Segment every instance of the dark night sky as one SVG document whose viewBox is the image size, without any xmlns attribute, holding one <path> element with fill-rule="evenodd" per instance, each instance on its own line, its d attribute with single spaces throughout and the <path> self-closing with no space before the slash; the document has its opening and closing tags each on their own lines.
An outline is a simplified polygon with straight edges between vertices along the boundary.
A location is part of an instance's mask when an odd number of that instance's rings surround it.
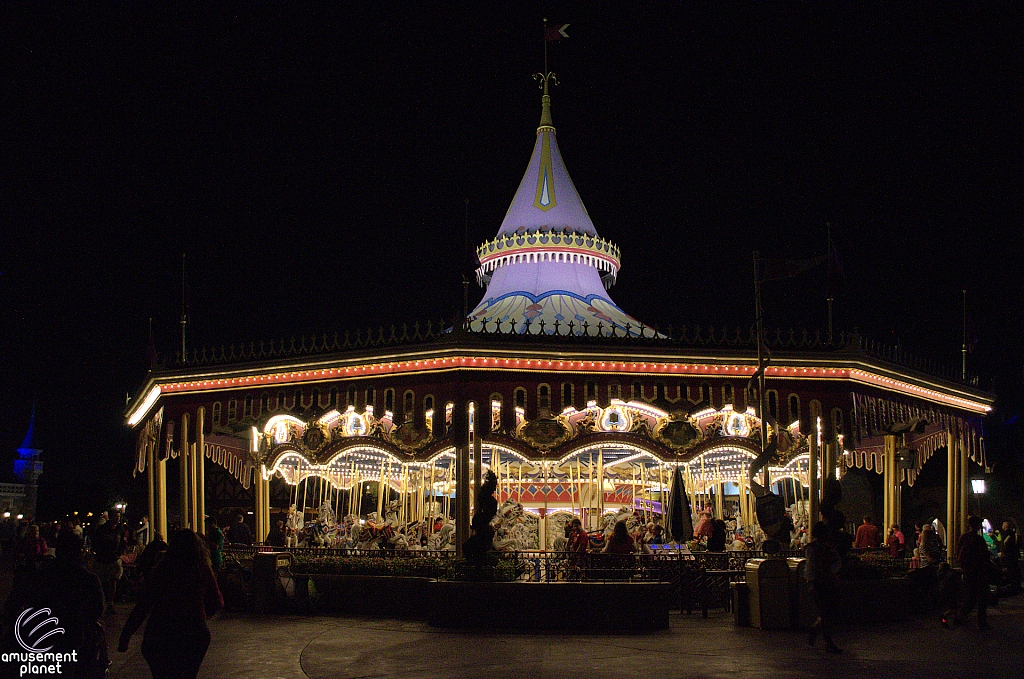
<svg viewBox="0 0 1024 679">
<path fill-rule="evenodd" d="M 5 3 L 0 11 L 0 221 L 4 233 L 0 264 L 0 472 L 6 473 L 37 396 L 39 438 L 46 452 L 40 504 L 44 514 L 83 508 L 119 493 L 132 447 L 120 415 L 126 398 L 143 380 L 149 317 L 160 352 L 173 352 L 179 340 L 181 253 L 187 252 L 190 347 L 450 316 L 461 304 L 463 201 L 468 197 L 472 243 L 494 236 L 528 161 L 541 105 L 531 74 L 541 68 L 540 17 L 570 24 L 570 38 L 551 47 L 551 66 L 563 83 L 553 91 L 553 113 L 565 162 L 600 234 L 622 246 L 623 270 L 611 297 L 627 312 L 648 323 L 748 326 L 752 318 L 751 252 L 790 257 L 822 255 L 830 222 L 845 275 L 836 303 L 836 323 L 955 366 L 959 362 L 962 287 L 966 286 L 977 346 L 969 362 L 1002 399 L 988 424 L 995 448 L 1009 441 L 1006 423 L 1021 411 L 1024 309 L 1019 260 L 1022 243 L 1022 41 L 1020 8 L 1008 3 L 931 4 L 907 11 L 894 3 L 647 4 L 640 11 L 605 2 L 485 9 L 482 4 L 371 3 L 355 11 L 344 3 L 165 4 L 129 3 Z M 767 288 L 766 311 L 774 324 L 820 327 L 826 324 L 822 274 Z"/>
</svg>

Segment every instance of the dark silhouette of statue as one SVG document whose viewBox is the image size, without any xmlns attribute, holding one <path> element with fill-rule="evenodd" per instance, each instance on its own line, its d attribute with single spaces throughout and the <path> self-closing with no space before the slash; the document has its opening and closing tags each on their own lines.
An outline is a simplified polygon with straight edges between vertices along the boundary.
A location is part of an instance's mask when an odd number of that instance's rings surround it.
<svg viewBox="0 0 1024 679">
<path fill-rule="evenodd" d="M 492 548 L 492 544 L 495 533 L 491 523 L 497 512 L 498 504 L 494 494 L 497 487 L 497 479 L 493 471 L 487 471 L 477 494 L 475 510 L 470 526 L 472 533 L 468 540 L 463 544 L 463 554 L 469 563 L 479 566 L 485 565 L 488 553 Z"/>
</svg>

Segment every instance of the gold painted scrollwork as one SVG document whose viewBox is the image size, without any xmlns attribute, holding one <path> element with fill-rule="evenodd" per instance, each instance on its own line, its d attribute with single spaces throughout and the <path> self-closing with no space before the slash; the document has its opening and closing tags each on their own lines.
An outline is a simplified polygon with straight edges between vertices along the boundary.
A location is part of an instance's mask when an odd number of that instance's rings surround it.
<svg viewBox="0 0 1024 679">
<path fill-rule="evenodd" d="M 516 431 L 517 437 L 534 447 L 541 450 L 548 450 L 557 446 L 570 438 L 572 431 L 565 417 L 560 416 L 556 418 L 541 418 L 521 423 Z"/>
</svg>

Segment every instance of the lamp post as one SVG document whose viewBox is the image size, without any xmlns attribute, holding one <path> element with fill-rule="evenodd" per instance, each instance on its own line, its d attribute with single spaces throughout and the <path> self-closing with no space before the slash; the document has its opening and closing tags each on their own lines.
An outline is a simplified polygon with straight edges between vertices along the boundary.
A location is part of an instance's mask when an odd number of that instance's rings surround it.
<svg viewBox="0 0 1024 679">
<path fill-rule="evenodd" d="M 972 492 L 977 496 L 978 504 L 978 512 L 980 517 L 982 513 L 981 500 L 982 495 L 986 493 L 986 483 L 984 479 L 971 479 Z"/>
</svg>

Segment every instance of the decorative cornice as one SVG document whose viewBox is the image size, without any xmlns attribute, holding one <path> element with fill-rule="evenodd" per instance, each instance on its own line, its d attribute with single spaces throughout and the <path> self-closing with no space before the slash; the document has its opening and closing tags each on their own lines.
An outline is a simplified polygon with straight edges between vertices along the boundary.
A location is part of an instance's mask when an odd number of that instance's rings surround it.
<svg viewBox="0 0 1024 679">
<path fill-rule="evenodd" d="M 620 249 L 610 241 L 590 234 L 549 232 L 528 232 L 523 234 L 511 234 L 499 236 L 476 248 L 480 266 L 477 271 L 477 282 L 482 286 L 489 282 L 491 273 L 498 267 L 521 263 L 550 263 L 558 265 L 576 263 L 588 265 L 598 269 L 606 290 L 614 284 L 620 267 Z"/>
<path fill-rule="evenodd" d="M 755 372 L 756 358 L 743 356 L 684 355 L 674 352 L 631 353 L 610 351 L 529 351 L 522 348 L 472 349 L 454 346 L 424 351 L 398 352 L 368 357 L 335 358 L 327 360 L 290 362 L 259 366 L 231 366 L 220 369 L 175 372 L 151 376 L 140 395 L 130 405 L 126 415 L 128 426 L 136 426 L 163 396 L 184 393 L 214 392 L 241 388 L 313 383 L 380 376 L 446 372 L 455 370 L 526 371 L 599 374 L 663 375 L 748 378 Z M 907 374 L 857 357 L 843 356 L 777 356 L 766 371 L 767 377 L 779 379 L 847 381 L 979 414 L 990 412 L 994 396 Z"/>
</svg>

